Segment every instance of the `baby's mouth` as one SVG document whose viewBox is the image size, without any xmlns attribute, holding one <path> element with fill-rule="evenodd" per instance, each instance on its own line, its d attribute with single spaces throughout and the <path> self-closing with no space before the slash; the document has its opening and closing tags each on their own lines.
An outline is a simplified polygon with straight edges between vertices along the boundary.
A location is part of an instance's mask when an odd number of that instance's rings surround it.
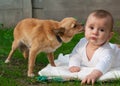
<svg viewBox="0 0 120 86">
<path fill-rule="evenodd" d="M 97 38 L 95 37 L 91 37 L 92 40 L 97 40 Z"/>
</svg>

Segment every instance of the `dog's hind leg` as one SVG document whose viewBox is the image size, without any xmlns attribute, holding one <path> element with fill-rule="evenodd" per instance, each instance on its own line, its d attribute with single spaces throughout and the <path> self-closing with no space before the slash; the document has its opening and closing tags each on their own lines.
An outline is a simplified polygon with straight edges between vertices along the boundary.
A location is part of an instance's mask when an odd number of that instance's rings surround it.
<svg viewBox="0 0 120 86">
<path fill-rule="evenodd" d="M 33 71 L 35 63 L 36 57 L 38 53 L 39 50 L 38 47 L 33 48 L 35 47 L 31 47 L 29 52 L 28 65 L 28 77 L 33 77 L 34 75 Z"/>
<path fill-rule="evenodd" d="M 12 44 L 12 48 L 6 60 L 5 59 L 5 63 L 9 63 L 12 56 L 15 51 L 18 47 L 19 42 L 15 40 L 14 40 Z"/>
</svg>

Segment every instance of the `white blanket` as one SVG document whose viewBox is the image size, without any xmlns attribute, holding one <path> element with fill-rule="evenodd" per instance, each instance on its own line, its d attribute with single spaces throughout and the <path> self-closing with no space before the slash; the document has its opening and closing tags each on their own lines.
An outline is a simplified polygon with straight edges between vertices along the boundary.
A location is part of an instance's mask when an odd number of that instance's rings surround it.
<svg viewBox="0 0 120 86">
<path fill-rule="evenodd" d="M 37 73 L 41 76 L 54 77 L 60 77 L 66 80 L 70 80 L 79 79 L 81 80 L 93 70 L 93 68 L 89 68 L 85 67 L 81 68 L 81 71 L 77 73 L 71 73 L 68 69 L 69 54 L 65 55 L 61 54 L 59 55 L 57 60 L 55 60 L 56 67 L 49 66 L 51 65 L 49 64 L 44 68 Z M 120 67 L 118 68 L 112 69 L 108 72 L 100 77 L 99 79 L 100 81 L 104 81 L 113 79 L 117 79 L 120 78 Z"/>
</svg>

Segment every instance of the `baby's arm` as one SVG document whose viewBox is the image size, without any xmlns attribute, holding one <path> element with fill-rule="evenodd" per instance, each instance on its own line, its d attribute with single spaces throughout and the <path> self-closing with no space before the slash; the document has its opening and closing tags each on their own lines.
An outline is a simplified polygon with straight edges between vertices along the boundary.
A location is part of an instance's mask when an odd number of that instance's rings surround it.
<svg viewBox="0 0 120 86">
<path fill-rule="evenodd" d="M 88 84 L 92 83 L 92 86 L 94 84 L 97 79 L 103 75 L 104 74 L 100 71 L 95 69 L 96 70 L 94 70 L 82 80 L 81 84 Z"/>
<path fill-rule="evenodd" d="M 69 71 L 72 72 L 79 72 L 80 70 L 80 57 L 78 53 L 76 53 L 71 55 L 70 54 L 69 65 Z"/>
<path fill-rule="evenodd" d="M 74 66 L 73 66 L 69 68 L 69 71 L 73 73 L 74 72 L 79 72 L 80 71 L 80 67 Z"/>
<path fill-rule="evenodd" d="M 74 72 L 79 72 L 80 70 L 80 58 L 79 60 L 80 57 L 76 55 L 75 55 L 71 57 L 70 56 L 69 65 L 69 71 L 73 73 Z"/>
<path fill-rule="evenodd" d="M 79 72 L 80 70 L 81 57 L 81 53 L 79 53 L 83 51 L 81 51 L 83 47 L 86 42 L 86 39 L 84 38 L 82 39 L 81 39 L 75 47 L 70 55 L 69 64 L 69 71 L 72 72 Z"/>
</svg>

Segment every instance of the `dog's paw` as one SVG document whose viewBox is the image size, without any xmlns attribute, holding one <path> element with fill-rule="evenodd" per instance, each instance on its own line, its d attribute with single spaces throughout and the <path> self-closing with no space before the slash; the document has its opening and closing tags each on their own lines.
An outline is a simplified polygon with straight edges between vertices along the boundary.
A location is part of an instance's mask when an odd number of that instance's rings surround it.
<svg viewBox="0 0 120 86">
<path fill-rule="evenodd" d="M 9 63 L 11 61 L 7 59 L 6 58 L 5 63 Z"/>
<path fill-rule="evenodd" d="M 35 76 L 34 73 L 30 73 L 32 74 L 28 74 L 28 77 L 34 77 Z"/>
</svg>

